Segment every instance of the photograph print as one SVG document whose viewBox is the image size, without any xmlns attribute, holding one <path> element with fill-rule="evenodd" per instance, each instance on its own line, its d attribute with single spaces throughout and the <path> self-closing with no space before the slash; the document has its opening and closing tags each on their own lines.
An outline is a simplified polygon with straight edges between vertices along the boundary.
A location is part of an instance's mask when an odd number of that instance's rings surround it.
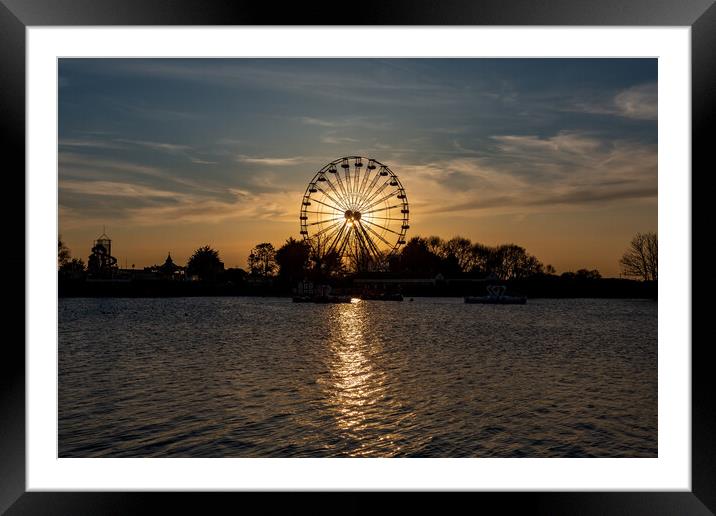
<svg viewBox="0 0 716 516">
<path fill-rule="evenodd" d="M 403 457 L 658 458 L 657 281 L 657 59 L 386 58 L 58 59 L 58 457 Z"/>
</svg>

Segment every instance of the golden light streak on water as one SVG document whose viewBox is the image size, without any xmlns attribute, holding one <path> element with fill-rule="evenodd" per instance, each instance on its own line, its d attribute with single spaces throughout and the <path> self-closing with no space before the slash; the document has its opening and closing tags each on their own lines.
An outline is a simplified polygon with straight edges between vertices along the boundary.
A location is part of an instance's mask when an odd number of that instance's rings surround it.
<svg viewBox="0 0 716 516">
<path fill-rule="evenodd" d="M 395 408 L 395 403 L 387 402 L 387 373 L 374 358 L 383 353 L 383 343 L 374 335 L 366 336 L 366 330 L 369 323 L 366 304 L 356 299 L 350 304 L 335 304 L 330 316 L 331 322 L 328 326 L 335 329 L 329 336 L 328 351 L 329 380 L 325 383 L 328 407 L 334 415 L 337 427 L 346 438 L 359 441 L 361 446 L 350 455 L 357 456 L 368 454 L 375 446 L 374 439 L 366 439 L 367 434 L 373 435 L 378 421 L 384 420 L 388 412 Z M 397 434 L 389 430 L 380 439 L 380 446 L 390 447 L 396 454 L 401 448 L 392 444 Z"/>
</svg>

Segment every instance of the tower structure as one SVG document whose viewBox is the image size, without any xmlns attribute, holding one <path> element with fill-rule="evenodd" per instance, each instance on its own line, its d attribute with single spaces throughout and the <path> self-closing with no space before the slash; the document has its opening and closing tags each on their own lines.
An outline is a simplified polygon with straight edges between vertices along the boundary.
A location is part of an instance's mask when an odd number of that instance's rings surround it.
<svg viewBox="0 0 716 516">
<path fill-rule="evenodd" d="M 111 276 L 112 272 L 117 268 L 117 259 L 111 255 L 111 247 L 112 241 L 103 229 L 103 233 L 95 240 L 94 245 L 91 251 L 92 253 L 88 259 L 88 272 L 94 275 Z"/>
</svg>

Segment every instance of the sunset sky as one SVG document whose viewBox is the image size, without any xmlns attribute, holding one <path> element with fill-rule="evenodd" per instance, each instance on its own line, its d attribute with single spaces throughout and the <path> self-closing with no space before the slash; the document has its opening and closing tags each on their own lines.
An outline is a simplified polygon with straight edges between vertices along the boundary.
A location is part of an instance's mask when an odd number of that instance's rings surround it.
<svg viewBox="0 0 716 516">
<path fill-rule="evenodd" d="M 618 260 L 635 232 L 657 231 L 657 60 L 647 59 L 63 59 L 59 60 L 59 185 L 60 233 L 74 255 L 86 261 L 93 241 L 105 227 L 121 265 L 141 267 L 163 262 L 169 250 L 177 263 L 184 264 L 195 248 L 207 244 L 218 249 L 226 267 L 246 267 L 247 254 L 255 244 L 267 241 L 278 247 L 290 236 L 299 238 L 299 208 L 306 185 L 321 166 L 343 155 L 364 155 L 388 164 L 403 182 L 411 205 L 411 227 L 407 236 L 464 236 L 485 244 L 517 243 L 560 272 L 595 267 L 605 276 L 619 275 Z"/>
</svg>

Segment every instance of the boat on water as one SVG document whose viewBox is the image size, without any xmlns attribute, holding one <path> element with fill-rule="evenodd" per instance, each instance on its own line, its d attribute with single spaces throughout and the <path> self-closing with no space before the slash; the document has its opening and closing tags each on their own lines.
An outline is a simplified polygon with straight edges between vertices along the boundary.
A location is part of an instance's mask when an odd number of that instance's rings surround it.
<svg viewBox="0 0 716 516">
<path fill-rule="evenodd" d="M 296 296 L 292 298 L 294 303 L 351 303 L 351 296 Z"/>
<path fill-rule="evenodd" d="M 513 296 L 505 295 L 506 287 L 504 286 L 497 286 L 491 285 L 487 287 L 488 295 L 486 296 L 468 296 L 463 299 L 466 304 L 518 304 L 522 305 L 527 303 L 527 299 L 526 296 Z"/>
<path fill-rule="evenodd" d="M 365 293 L 358 296 L 362 300 L 368 300 L 391 301 L 403 301 L 403 296 L 399 293 L 381 293 L 375 294 Z"/>
<path fill-rule="evenodd" d="M 309 288 L 303 288 L 301 294 L 297 295 L 292 298 L 294 303 L 351 303 L 352 298 L 350 296 L 340 295 L 335 295 L 331 294 L 331 287 L 328 285 L 319 285 L 315 289 L 311 283 Z"/>
</svg>

